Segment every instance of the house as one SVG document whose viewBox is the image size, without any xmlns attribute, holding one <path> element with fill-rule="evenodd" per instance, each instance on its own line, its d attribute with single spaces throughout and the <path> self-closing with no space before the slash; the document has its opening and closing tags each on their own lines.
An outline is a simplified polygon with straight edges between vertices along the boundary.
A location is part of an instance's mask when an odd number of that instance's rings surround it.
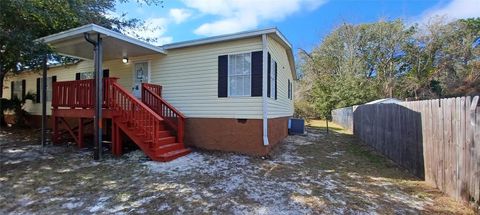
<svg viewBox="0 0 480 215">
<path fill-rule="evenodd" d="M 297 77 L 291 45 L 278 29 L 272 28 L 238 33 L 170 44 L 157 47 L 96 25 L 91 24 L 39 39 L 49 44 L 60 54 L 81 59 L 76 64 L 52 67 L 47 70 L 46 106 L 53 133 L 53 141 L 58 142 L 62 132 L 71 135 L 79 146 L 83 147 L 83 134 L 99 110 L 103 119 L 94 123 L 95 129 L 112 141 L 112 153 L 121 155 L 122 143 L 127 137 L 137 144 L 152 160 L 167 161 L 190 152 L 183 146 L 256 155 L 265 155 L 288 134 L 288 120 L 293 114 L 293 84 Z M 21 97 L 30 92 L 37 94 L 37 101 L 25 108 L 32 116 L 32 121 L 40 122 L 42 111 L 41 98 L 43 81 L 41 73 L 32 71 L 5 78 L 3 95 L 7 98 L 14 96 Z M 101 38 L 95 55 L 90 41 Z M 103 73 L 104 81 L 96 84 L 94 77 Z M 96 94 L 95 86 L 103 86 L 103 93 Z"/>
</svg>

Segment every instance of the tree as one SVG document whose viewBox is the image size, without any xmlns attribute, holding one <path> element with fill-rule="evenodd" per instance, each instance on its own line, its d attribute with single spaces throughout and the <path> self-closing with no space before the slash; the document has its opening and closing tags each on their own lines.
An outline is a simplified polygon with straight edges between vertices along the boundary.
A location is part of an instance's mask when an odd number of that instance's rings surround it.
<svg viewBox="0 0 480 215">
<path fill-rule="evenodd" d="M 55 33 L 90 23 L 94 23 L 113 30 L 120 32 L 127 29 L 142 27 L 143 21 L 136 19 L 127 19 L 125 14 L 118 16 L 114 16 L 106 15 L 115 10 L 115 6 L 116 0 L 2 0 L 0 3 L 0 99 L 3 95 L 3 82 L 6 74 L 10 72 L 17 73 L 26 70 L 36 69 L 41 67 L 43 55 L 54 52 L 48 46 L 34 41 L 35 39 Z M 50 55 L 50 61 L 61 63 L 72 59 L 53 55 Z M 162 3 L 164 1 L 154 0 L 138 0 L 137 2 L 152 4 Z M 152 38 L 142 38 L 148 40 L 152 40 Z M 124 2 L 128 0 L 122 0 L 119 2 Z M 141 37 L 141 35 L 135 35 L 134 36 Z"/>
<path fill-rule="evenodd" d="M 422 26 L 416 35 L 408 40 L 407 44 L 403 49 L 405 53 L 404 63 L 408 68 L 406 73 L 401 78 L 403 92 L 398 95 L 400 97 L 412 97 L 416 99 L 423 99 L 466 95 L 471 94 L 478 94 L 480 91 L 480 45 L 480 18 L 475 18 L 463 20 L 458 20 L 448 23 L 441 17 L 434 17 L 424 26 Z"/>
<path fill-rule="evenodd" d="M 386 22 L 382 21 L 378 23 L 357 25 L 345 24 L 341 25 L 325 38 L 320 46 L 314 48 L 311 53 L 301 50 L 300 55 L 302 60 L 301 69 L 304 73 L 304 77 L 300 83 L 302 92 L 300 98 L 314 106 L 319 117 L 330 119 L 331 109 L 359 104 L 381 97 L 391 96 L 397 81 L 397 76 L 403 71 L 401 51 L 402 42 L 412 33 L 412 29 L 406 29 L 401 21 Z"/>
<path fill-rule="evenodd" d="M 423 99 L 480 94 L 480 18 L 464 19 L 446 22 L 440 17 L 435 17 L 424 26 L 415 25 L 406 27 L 401 20 L 391 21 L 383 21 L 367 24 L 355 25 L 344 23 L 323 39 L 322 43 L 310 52 L 300 50 L 300 69 L 303 73 L 303 78 L 299 83 L 296 109 L 307 114 L 313 108 L 312 117 L 330 118 L 331 110 L 337 108 L 361 104 L 375 99 L 389 97 Z"/>
</svg>

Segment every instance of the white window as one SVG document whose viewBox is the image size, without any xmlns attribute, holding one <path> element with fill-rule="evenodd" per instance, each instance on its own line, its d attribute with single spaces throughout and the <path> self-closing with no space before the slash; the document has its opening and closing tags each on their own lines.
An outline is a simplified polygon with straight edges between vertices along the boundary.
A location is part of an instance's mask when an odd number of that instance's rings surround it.
<svg viewBox="0 0 480 215">
<path fill-rule="evenodd" d="M 93 79 L 94 79 L 94 72 L 81 72 L 80 75 L 80 80 Z"/>
<path fill-rule="evenodd" d="M 19 99 L 23 99 L 22 96 L 22 92 L 23 86 L 21 85 L 23 85 L 21 80 L 19 81 L 14 81 L 13 96 L 14 97 L 15 97 Z"/>
<path fill-rule="evenodd" d="M 273 60 L 273 58 L 271 59 L 270 72 L 270 92 L 271 92 L 270 96 L 271 98 L 275 98 L 275 88 L 276 81 L 275 70 L 275 65 L 276 61 Z"/>
<path fill-rule="evenodd" d="M 52 77 L 47 77 L 47 85 L 46 98 L 47 102 L 50 102 L 52 99 Z M 40 98 L 41 100 L 39 101 L 42 101 L 42 95 L 41 91 L 43 90 L 43 81 L 41 77 L 40 79 Z"/>
<path fill-rule="evenodd" d="M 240 54 L 229 55 L 228 64 L 228 96 L 251 96 L 251 53 L 244 53 Z"/>
</svg>

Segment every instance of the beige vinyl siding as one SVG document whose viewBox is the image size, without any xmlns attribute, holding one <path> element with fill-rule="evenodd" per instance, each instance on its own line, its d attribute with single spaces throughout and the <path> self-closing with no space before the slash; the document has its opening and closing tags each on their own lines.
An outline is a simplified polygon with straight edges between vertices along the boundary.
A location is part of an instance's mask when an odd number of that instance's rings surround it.
<svg viewBox="0 0 480 215">
<path fill-rule="evenodd" d="M 191 47 L 168 50 L 168 54 L 152 61 L 152 70 L 151 79 L 152 83 L 163 85 L 163 90 L 162 94 L 165 99 L 188 117 L 215 118 L 237 118 L 258 119 L 262 118 L 262 97 L 234 97 L 218 98 L 218 56 L 223 55 L 250 52 L 262 50 L 262 44 L 261 37 L 253 38 Z"/>
<path fill-rule="evenodd" d="M 128 64 L 122 63 L 121 59 L 103 62 L 103 68 L 110 70 L 110 77 L 119 77 L 118 81 L 127 91 L 131 91 L 133 80 L 133 67 L 136 62 L 149 62 L 151 71 L 150 78 L 151 83 L 162 85 L 163 89 L 162 96 L 170 103 L 188 117 L 209 118 L 231 118 L 262 119 L 262 97 L 234 97 L 218 98 L 218 56 L 222 55 L 261 51 L 262 47 L 261 36 L 258 37 L 198 46 L 167 50 L 167 55 L 161 54 L 130 58 Z M 75 80 L 75 73 L 93 71 L 93 61 L 85 60 L 73 65 L 52 68 L 48 70 L 48 77 L 57 76 L 57 81 Z M 26 72 L 20 75 L 10 76 L 5 80 L 4 97 L 10 98 L 10 81 L 26 79 L 26 89 L 36 94 L 36 79 L 41 76 L 41 72 Z M 33 115 L 41 115 L 41 104 L 34 103 L 25 108 Z M 286 93 L 287 87 L 279 84 L 279 99 Z M 285 62 L 278 61 L 279 65 L 289 65 L 285 58 Z M 50 116 L 51 103 L 46 104 Z M 281 73 L 279 68 L 279 80 Z"/>
<path fill-rule="evenodd" d="M 268 118 L 275 118 L 279 117 L 292 116 L 294 111 L 293 102 L 293 97 L 291 101 L 288 97 L 288 79 L 293 83 L 292 70 L 291 72 L 290 66 L 287 55 L 286 49 L 282 45 L 272 38 L 273 37 L 268 36 L 268 49 L 271 56 L 277 63 L 277 101 L 272 94 L 272 98 L 268 98 Z"/>
<path fill-rule="evenodd" d="M 93 61 L 84 60 L 76 64 L 51 68 L 47 72 L 47 77 L 57 76 L 57 82 L 62 81 L 68 81 L 75 80 L 75 74 L 78 72 L 89 72 L 93 71 Z M 128 90 L 131 89 L 132 81 L 132 70 L 131 65 L 122 63 L 121 60 L 112 60 L 104 63 L 104 69 L 110 69 L 110 77 L 119 77 L 118 82 Z M 41 71 L 30 71 L 14 75 L 9 75 L 5 78 L 4 82 L 3 97 L 10 99 L 10 85 L 11 81 L 26 80 L 26 92 L 37 93 L 36 90 L 37 78 L 41 78 Z M 28 102 L 24 107 L 24 109 L 33 115 L 41 115 L 41 103 L 32 103 Z M 47 115 L 51 115 L 51 102 L 47 102 Z"/>
</svg>

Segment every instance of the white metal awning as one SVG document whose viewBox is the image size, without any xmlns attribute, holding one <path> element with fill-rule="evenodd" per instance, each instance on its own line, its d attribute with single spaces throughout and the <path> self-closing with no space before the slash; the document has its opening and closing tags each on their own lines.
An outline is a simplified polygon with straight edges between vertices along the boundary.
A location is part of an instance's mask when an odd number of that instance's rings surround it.
<svg viewBox="0 0 480 215">
<path fill-rule="evenodd" d="M 87 32 L 92 38 L 96 38 L 99 33 L 101 35 L 103 46 L 103 60 L 107 60 L 120 59 L 126 57 L 133 57 L 160 53 L 165 54 L 164 49 L 136 39 L 127 36 L 122 34 L 102 27 L 94 24 L 89 24 L 62 32 L 44 37 L 37 40 L 44 42 L 50 45 L 60 54 L 82 59 L 93 59 L 93 46 L 85 40 L 84 35 Z"/>
</svg>

